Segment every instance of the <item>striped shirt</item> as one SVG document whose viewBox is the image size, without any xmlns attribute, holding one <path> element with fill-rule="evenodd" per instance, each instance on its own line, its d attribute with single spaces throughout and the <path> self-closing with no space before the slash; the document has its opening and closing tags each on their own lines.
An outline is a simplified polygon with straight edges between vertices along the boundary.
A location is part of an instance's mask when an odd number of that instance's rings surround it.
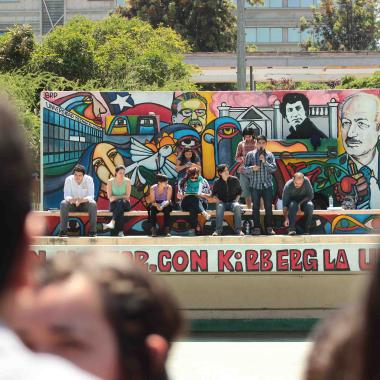
<svg viewBox="0 0 380 380">
<path fill-rule="evenodd" d="M 265 151 L 265 161 L 264 163 L 259 160 L 259 151 L 256 149 L 247 154 L 244 164 L 244 173 L 248 175 L 250 179 L 250 184 L 251 188 L 256 189 L 264 189 L 269 188 L 273 186 L 273 174 L 277 169 L 276 161 L 273 154 L 269 151 Z M 259 171 L 255 171 L 250 167 L 255 165 L 260 166 Z"/>
</svg>

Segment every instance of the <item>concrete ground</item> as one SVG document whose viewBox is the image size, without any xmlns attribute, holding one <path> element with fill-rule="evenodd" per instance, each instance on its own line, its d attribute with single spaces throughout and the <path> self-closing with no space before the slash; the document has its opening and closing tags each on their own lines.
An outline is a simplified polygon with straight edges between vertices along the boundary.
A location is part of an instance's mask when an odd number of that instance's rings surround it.
<svg viewBox="0 0 380 380">
<path fill-rule="evenodd" d="M 241 333 L 237 335 L 203 335 L 191 337 L 185 341 L 178 342 L 173 346 L 168 365 L 169 376 L 171 380 L 225 380 L 237 379 L 242 380 L 248 379 L 253 380 L 301 380 L 306 357 L 311 344 L 306 336 L 293 334 L 264 334 L 254 335 Z"/>
</svg>

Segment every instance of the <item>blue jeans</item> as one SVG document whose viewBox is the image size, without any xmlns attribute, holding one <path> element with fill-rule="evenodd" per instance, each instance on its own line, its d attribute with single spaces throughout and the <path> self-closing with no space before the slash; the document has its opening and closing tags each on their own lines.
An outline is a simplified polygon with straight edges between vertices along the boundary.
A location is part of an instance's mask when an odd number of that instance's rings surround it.
<svg viewBox="0 0 380 380">
<path fill-rule="evenodd" d="M 224 214 L 225 210 L 229 210 L 233 211 L 234 215 L 234 220 L 235 232 L 237 233 L 241 231 L 241 208 L 239 202 L 235 201 L 237 202 L 218 202 L 216 208 L 216 230 L 218 233 L 222 233 L 223 225 Z"/>
<path fill-rule="evenodd" d="M 301 211 L 305 212 L 304 213 L 305 221 L 305 228 L 306 230 L 310 229 L 311 226 L 314 207 L 313 203 L 310 201 L 306 202 L 304 202 L 301 206 Z M 299 206 L 299 202 L 298 202 L 294 200 L 292 201 L 291 201 L 288 207 L 289 229 L 295 229 L 296 216 Z"/>
<path fill-rule="evenodd" d="M 251 188 L 252 205 L 252 209 L 253 219 L 254 228 L 261 228 L 260 219 L 260 199 L 263 198 L 264 205 L 265 211 L 265 215 L 264 220 L 266 229 L 273 226 L 273 215 L 272 211 L 273 191 L 272 187 L 264 189 L 257 189 Z"/>
</svg>

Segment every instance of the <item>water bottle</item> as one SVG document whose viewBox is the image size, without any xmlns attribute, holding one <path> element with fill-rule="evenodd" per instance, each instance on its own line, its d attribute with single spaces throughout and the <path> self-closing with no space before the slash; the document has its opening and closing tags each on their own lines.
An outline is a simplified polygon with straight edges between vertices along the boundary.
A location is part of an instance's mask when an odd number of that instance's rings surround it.
<svg viewBox="0 0 380 380">
<path fill-rule="evenodd" d="M 335 207 L 334 206 L 334 201 L 332 195 L 330 195 L 329 198 L 329 208 Z"/>
</svg>

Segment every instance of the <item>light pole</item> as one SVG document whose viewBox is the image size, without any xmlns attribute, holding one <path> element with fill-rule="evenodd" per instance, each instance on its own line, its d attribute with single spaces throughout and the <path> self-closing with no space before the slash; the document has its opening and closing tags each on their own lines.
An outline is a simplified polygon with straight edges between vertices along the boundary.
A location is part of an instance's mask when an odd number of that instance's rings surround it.
<svg viewBox="0 0 380 380">
<path fill-rule="evenodd" d="M 240 91 L 246 91 L 246 63 L 245 30 L 245 3 L 244 5 L 245 0 L 237 0 L 237 89 Z"/>
</svg>

